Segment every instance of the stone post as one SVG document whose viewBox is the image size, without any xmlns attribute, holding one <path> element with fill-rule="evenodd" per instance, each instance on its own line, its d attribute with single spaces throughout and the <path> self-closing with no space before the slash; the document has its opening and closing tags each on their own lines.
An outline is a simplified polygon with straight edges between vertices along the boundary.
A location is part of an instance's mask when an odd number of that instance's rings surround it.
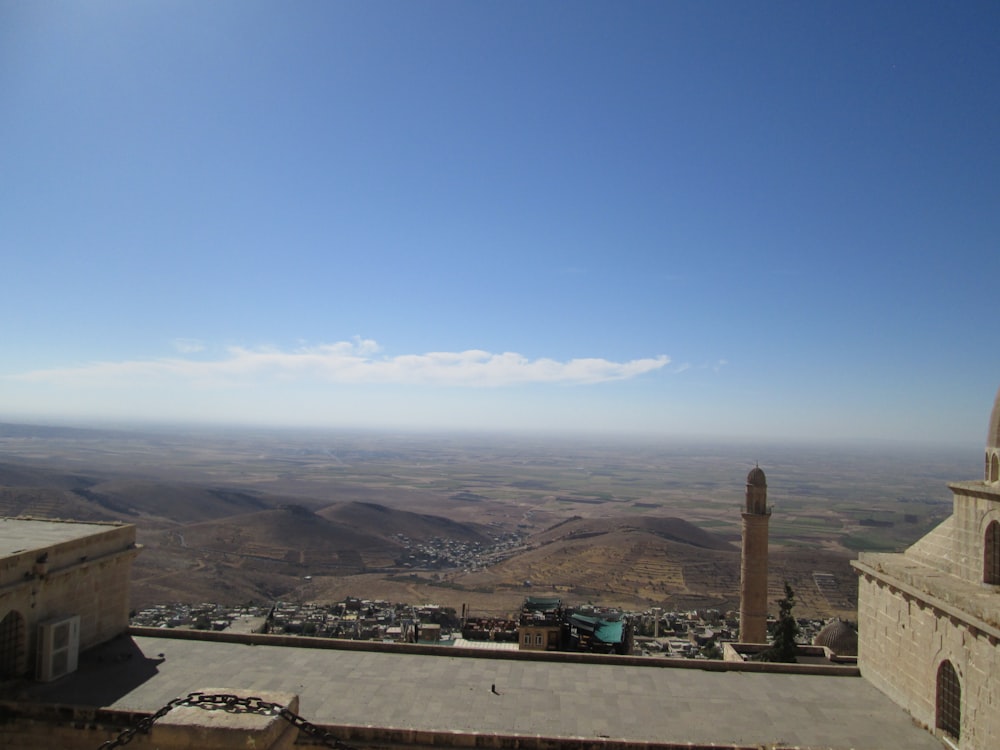
<svg viewBox="0 0 1000 750">
<path fill-rule="evenodd" d="M 148 746 L 160 750 L 227 750 L 253 748 L 257 750 L 287 750 L 294 745 L 299 729 L 276 714 L 270 715 L 248 712 L 237 707 L 230 709 L 224 707 L 214 708 L 195 705 L 176 707 L 154 724 L 150 732 Z M 293 712 L 298 712 L 298 696 L 292 693 L 211 687 L 197 690 L 207 695 L 228 694 L 244 697 L 252 696 L 287 708 Z"/>
</svg>

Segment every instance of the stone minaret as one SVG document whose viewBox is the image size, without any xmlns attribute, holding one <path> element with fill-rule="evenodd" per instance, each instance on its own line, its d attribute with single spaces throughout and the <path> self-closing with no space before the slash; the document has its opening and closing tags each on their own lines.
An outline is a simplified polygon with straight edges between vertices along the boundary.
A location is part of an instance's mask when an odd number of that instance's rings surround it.
<svg viewBox="0 0 1000 750">
<path fill-rule="evenodd" d="M 745 643 L 767 643 L 767 596 L 768 530 L 770 511 L 766 506 L 767 488 L 765 473 L 757 466 L 747 475 L 746 490 L 746 506 L 742 516 L 742 545 L 740 599 L 740 628 L 739 641 Z"/>
</svg>

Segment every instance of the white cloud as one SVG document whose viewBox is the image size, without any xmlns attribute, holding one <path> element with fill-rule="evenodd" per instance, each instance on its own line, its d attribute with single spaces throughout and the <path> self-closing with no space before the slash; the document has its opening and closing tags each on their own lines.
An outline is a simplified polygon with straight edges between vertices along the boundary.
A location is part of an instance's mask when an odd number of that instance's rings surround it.
<svg viewBox="0 0 1000 750">
<path fill-rule="evenodd" d="M 203 342 L 197 339 L 185 338 L 175 338 L 172 342 L 174 349 L 181 354 L 187 354 L 196 353 L 205 350 L 206 346 Z"/>
<path fill-rule="evenodd" d="M 589 384 L 628 379 L 663 368 L 671 361 L 666 355 L 620 362 L 599 358 L 581 358 L 562 361 L 547 358 L 531 359 L 515 352 L 494 353 L 478 350 L 385 356 L 375 341 L 357 337 L 353 340 L 293 349 L 230 347 L 223 358 L 212 360 L 177 357 L 156 359 L 98 362 L 80 366 L 37 370 L 14 376 L 17 380 L 72 385 L 111 385 L 179 381 L 200 385 L 238 385 L 266 381 L 316 381 L 346 384 L 380 383 L 495 387 L 539 383 Z M 203 347 L 181 352 L 193 354 Z"/>
</svg>

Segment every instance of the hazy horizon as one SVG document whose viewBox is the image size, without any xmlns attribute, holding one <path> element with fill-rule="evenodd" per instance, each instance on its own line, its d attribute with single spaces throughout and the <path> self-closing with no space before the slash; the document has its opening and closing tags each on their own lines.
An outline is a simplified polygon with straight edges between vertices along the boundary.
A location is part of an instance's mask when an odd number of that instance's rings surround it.
<svg viewBox="0 0 1000 750">
<path fill-rule="evenodd" d="M 939 441 L 918 439 L 791 437 L 718 435 L 691 433 L 620 432 L 547 429 L 511 429 L 379 426 L 305 425 L 280 425 L 244 422 L 206 422 L 158 420 L 60 419 L 27 416 L 20 420 L 0 418 L 0 440 L 5 428 L 50 431 L 68 430 L 143 435 L 172 435 L 202 439 L 233 437 L 239 439 L 264 438 L 278 446 L 286 439 L 294 443 L 334 439 L 396 441 L 420 440 L 461 441 L 473 446 L 489 443 L 509 444 L 539 442 L 562 448 L 578 445 L 591 447 L 632 445 L 651 448 L 695 450 L 722 449 L 726 451 L 746 450 L 747 468 L 759 461 L 764 468 L 775 456 L 768 453 L 831 451 L 842 454 L 856 453 L 874 458 L 880 455 L 892 456 L 910 451 L 964 464 L 979 471 L 984 441 Z M 977 473 L 964 479 L 979 478 Z"/>
</svg>

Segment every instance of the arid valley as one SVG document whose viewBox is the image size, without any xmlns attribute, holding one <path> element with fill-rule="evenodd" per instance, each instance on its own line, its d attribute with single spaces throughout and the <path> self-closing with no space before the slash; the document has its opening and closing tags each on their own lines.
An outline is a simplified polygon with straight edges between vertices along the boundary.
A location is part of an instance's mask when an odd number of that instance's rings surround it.
<svg viewBox="0 0 1000 750">
<path fill-rule="evenodd" d="M 349 596 L 442 604 L 485 615 L 513 612 L 526 594 L 555 594 L 567 601 L 636 609 L 737 608 L 741 510 L 746 474 L 758 462 L 767 474 L 771 508 L 769 599 L 778 599 L 786 580 L 794 587 L 802 616 L 854 618 L 857 583 L 848 562 L 861 550 L 901 550 L 950 513 L 949 482 L 978 476 L 978 451 L 871 444 L 840 446 L 721 443 L 655 438 L 638 440 L 478 434 L 356 433 L 188 429 L 88 429 L 0 424 L 0 515 L 117 521 L 136 524 L 143 549 L 133 570 L 132 607 L 168 602 L 333 601 Z"/>
</svg>

